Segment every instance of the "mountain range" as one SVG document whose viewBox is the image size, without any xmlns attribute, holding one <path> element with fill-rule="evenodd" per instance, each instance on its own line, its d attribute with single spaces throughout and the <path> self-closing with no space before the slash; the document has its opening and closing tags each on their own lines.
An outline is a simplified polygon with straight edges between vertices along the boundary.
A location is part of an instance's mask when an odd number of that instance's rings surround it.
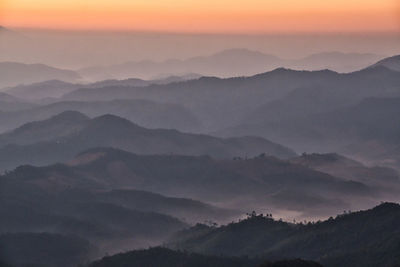
<svg viewBox="0 0 400 267">
<path fill-rule="evenodd" d="M 147 60 L 135 62 L 128 62 L 116 65 L 87 67 L 76 70 L 66 70 L 52 67 L 42 64 L 25 64 L 14 62 L 1 62 L 0 68 L 5 75 L 0 84 L 0 88 L 19 86 L 55 79 L 69 82 L 130 79 L 133 77 L 140 78 L 133 82 L 139 85 L 146 82 L 141 82 L 140 79 L 151 80 L 162 83 L 174 81 L 181 81 L 195 77 L 208 76 L 228 77 L 253 75 L 282 67 L 301 70 L 313 70 L 330 69 L 334 71 L 345 72 L 355 71 L 366 67 L 383 58 L 382 55 L 354 53 L 326 52 L 315 54 L 299 59 L 285 59 L 255 51 L 244 49 L 232 49 L 219 52 L 209 56 L 192 57 L 185 60 L 171 59 L 161 62 Z M 59 92 L 66 87 L 59 86 Z M 17 91 L 24 90 L 20 87 Z"/>
<path fill-rule="evenodd" d="M 397 113 L 396 100 L 400 95 L 399 87 L 400 77 L 397 71 L 388 68 L 379 62 L 370 67 L 356 72 L 342 74 L 330 71 L 299 71 L 280 69 L 248 77 L 222 79 L 210 77 L 164 84 L 130 86 L 123 81 L 106 81 L 90 85 L 94 87 L 74 90 L 60 98 L 51 99 L 54 104 L 36 107 L 15 112 L 6 112 L 0 115 L 0 119 L 3 131 L 10 130 L 30 121 L 45 119 L 65 110 L 78 110 L 90 116 L 97 116 L 108 113 L 124 117 L 148 128 L 172 128 L 184 131 L 206 133 L 227 137 L 244 136 L 242 135 L 260 136 L 289 146 L 300 152 L 338 152 L 363 160 L 395 167 L 399 158 L 396 148 L 388 149 L 395 142 L 398 130 L 391 120 Z M 394 63 L 397 57 L 385 59 Z M 362 149 L 374 146 L 381 149 Z M 387 150 L 385 154 L 375 152 Z"/>
<path fill-rule="evenodd" d="M 374 171 L 355 162 L 337 155 L 305 155 L 286 161 L 264 156 L 251 159 L 216 160 L 206 156 L 137 155 L 124 151 L 108 148 L 96 148 L 81 153 L 65 164 L 56 164 L 43 167 L 21 166 L 0 177 L 0 214 L 3 219 L 0 224 L 0 243 L 6 253 L 0 255 L 1 260 L 18 265 L 30 262 L 61 262 L 60 251 L 68 250 L 71 256 L 59 266 L 72 262 L 81 263 L 111 253 L 158 244 L 167 238 L 169 247 L 210 254 L 259 256 L 259 259 L 278 260 L 285 258 L 301 258 L 319 261 L 329 266 L 364 263 L 366 267 L 379 264 L 383 251 L 394 256 L 397 250 L 396 233 L 399 208 L 394 204 L 383 204 L 370 211 L 346 214 L 323 222 L 303 224 L 294 224 L 252 214 L 249 219 L 219 227 L 214 222 L 228 222 L 243 212 L 232 208 L 250 209 L 251 207 L 281 216 L 284 209 L 311 214 L 316 211 L 319 217 L 352 208 L 341 201 L 353 201 L 352 206 L 371 205 L 373 196 L 380 199 L 379 192 L 360 182 L 350 181 L 348 176 L 339 178 L 314 170 L 326 165 L 320 163 L 334 161 L 338 167 L 355 165 L 369 177 L 373 177 Z M 368 239 L 368 258 L 360 257 L 361 242 Z M 92 264 L 104 264 L 128 255 L 120 254 Z M 198 201 L 192 198 L 231 206 L 230 210 Z M 204 220 L 211 226 L 201 225 L 190 228 L 188 224 Z M 38 251 L 46 251 L 46 258 L 34 258 Z M 396 263 L 396 257 L 386 257 L 384 263 Z M 34 244 L 26 257 L 16 257 Z M 348 171 L 342 170 L 348 175 L 355 174 L 352 168 Z M 56 242 L 57 246 L 48 249 L 50 242 Z M 347 236 L 342 243 L 339 237 Z M 339 248 L 332 251 L 332 245 Z M 156 259 L 150 256 L 146 261 Z"/>
<path fill-rule="evenodd" d="M 3 132 L 9 131 L 26 123 L 41 120 L 48 119 L 61 113 L 67 111 L 78 111 L 92 117 L 100 116 L 106 114 L 111 114 L 125 118 L 134 122 L 144 127 L 151 128 L 158 128 L 175 129 L 183 131 L 195 132 L 202 130 L 202 125 L 199 119 L 189 110 L 181 105 L 156 102 L 147 100 L 133 99 L 125 100 L 95 101 L 92 102 L 82 101 L 64 101 L 43 105 L 32 104 L 21 102 L 7 102 L 15 110 L 0 112 L 0 131 Z"/>
<path fill-rule="evenodd" d="M 253 116 L 253 112 L 259 111 L 264 115 L 280 119 L 280 114 L 307 115 L 313 113 L 329 111 L 352 105 L 368 97 L 391 97 L 400 95 L 398 85 L 400 81 L 400 77 L 397 72 L 382 66 L 378 66 L 351 73 L 341 74 L 327 70 L 321 71 L 299 71 L 284 69 L 280 69 L 248 77 L 242 77 L 223 79 L 212 77 L 204 77 L 199 79 L 163 85 L 154 85 L 143 87 L 126 87 L 116 86 L 93 89 L 79 89 L 63 96 L 60 100 L 101 101 L 113 99 L 146 99 L 154 101 L 180 104 L 191 110 L 203 123 L 205 131 L 215 131 L 248 121 Z M 278 112 L 266 112 L 259 109 L 273 105 L 275 101 L 279 101 L 274 105 L 282 109 Z"/>
<path fill-rule="evenodd" d="M 57 101 L 53 99 L 81 88 L 99 88 L 109 86 L 140 86 L 138 87 L 147 86 L 153 84 L 164 84 L 189 80 L 198 78 L 201 76 L 194 74 L 186 74 L 188 75 L 176 76 L 168 76 L 150 80 L 144 80 L 136 78 L 132 78 L 120 80 L 111 79 L 109 80 L 105 80 L 89 83 L 74 83 L 58 80 L 50 80 L 34 83 L 19 85 L 12 87 L 6 88 L 5 92 L 16 97 L 22 98 L 26 101 L 34 101 L 46 102 Z"/>
<path fill-rule="evenodd" d="M 335 110 L 322 112 L 288 112 L 287 105 L 282 104 L 281 100 L 261 108 L 241 124 L 222 132 L 222 136 L 249 135 L 262 136 L 289 145 L 299 151 L 337 151 L 360 159 L 394 167 L 398 166 L 398 159 L 399 155 L 395 152 L 397 147 L 400 130 L 398 124 L 393 121 L 400 112 L 400 104 L 398 96 L 390 98 L 367 98 L 351 106 L 339 108 Z M 314 106 L 318 105 L 318 101 L 314 101 Z M 267 114 L 275 114 L 274 117 Z M 298 102 L 298 106 L 303 105 Z M 386 156 L 382 151 L 386 151 Z"/>
<path fill-rule="evenodd" d="M 60 266 L 71 266 L 70 262 L 77 264 L 111 253 L 159 244 L 174 232 L 188 226 L 188 223 L 210 220 L 225 221 L 237 216 L 239 211 L 225 209 L 191 199 L 170 197 L 129 187 L 130 181 L 121 177 L 116 179 L 109 177 L 105 179 L 93 173 L 86 172 L 82 168 L 90 163 L 90 157 L 80 156 L 66 165 L 58 164 L 44 167 L 22 166 L 0 177 L 0 216 L 3 218 L 0 223 L 0 260 L 21 266 L 30 260 L 38 261 L 46 266 L 54 266 L 54 261 L 59 262 Z M 25 257 L 15 257 L 23 252 Z M 34 257 L 39 254 L 44 253 L 43 257 Z M 33 244 L 29 251 L 25 251 Z M 56 243 L 53 248 L 51 243 Z"/>
<path fill-rule="evenodd" d="M 161 62 L 149 61 L 128 62 L 120 64 L 107 66 L 95 66 L 81 69 L 77 71 L 83 76 L 95 79 L 102 79 L 113 78 L 122 79 L 130 77 L 151 77 L 163 73 L 179 74 L 180 73 L 198 73 L 207 76 L 229 77 L 236 76 L 252 75 L 263 72 L 272 70 L 279 67 L 283 67 L 295 69 L 313 70 L 330 69 L 336 71 L 345 72 L 354 71 L 366 67 L 383 58 L 383 56 L 372 54 L 329 52 L 315 54 L 299 59 L 284 59 L 271 55 L 246 49 L 234 49 L 224 50 L 209 56 L 201 56 L 190 58 L 185 60 L 171 59 Z"/>
<path fill-rule="evenodd" d="M 130 54 L 124 55 L 124 46 L 113 43 L 113 53 L 99 47 L 109 48 L 107 33 L 85 33 L 91 37 L 74 37 L 69 33 L 57 33 L 60 38 L 54 39 L 55 33 L 26 31 L 27 36 L 0 26 L 0 51 L 10 51 L 0 55 L 3 61 L 0 65 L 0 267 L 122 267 L 141 266 L 168 267 L 175 266 L 300 267 L 341 266 L 345 267 L 400 266 L 400 204 L 400 147 L 400 56 L 387 57 L 371 54 L 331 52 L 321 53 L 298 59 L 286 59 L 246 49 L 229 49 L 211 55 L 161 61 L 130 61 L 135 55 L 136 44 L 124 41 Z M 21 58 L 27 63 L 41 57 L 46 62 L 63 62 L 76 70 L 56 68 L 41 64 L 14 63 Z M 168 35 L 142 35 L 135 32 L 135 38 L 156 38 L 160 50 L 173 49 L 161 46 L 161 39 Z M 89 62 L 105 62 L 109 65 L 80 68 Z M 84 41 L 67 47 L 73 38 Z M 89 42 L 85 53 L 79 46 Z"/>
<path fill-rule="evenodd" d="M 287 161 L 265 156 L 249 159 L 219 160 L 204 156 L 150 155 L 138 155 L 110 148 L 95 148 L 81 153 L 67 163 L 38 167 L 26 165 L 21 166 L 0 176 L 0 214 L 3 219 L 0 224 L 0 243 L 3 237 L 19 244 L 40 238 L 60 239 L 60 246 L 68 246 L 69 242 L 79 242 L 88 252 L 87 259 L 138 247 L 159 244 L 174 233 L 198 222 L 205 221 L 215 227 L 215 222 L 227 223 L 252 208 L 275 213 L 286 218 L 296 214 L 296 218 L 308 218 L 325 216 L 346 209 L 368 206 L 384 198 L 382 189 L 372 187 L 365 180 L 361 182 L 352 180 L 345 176 L 336 177 L 305 166 L 303 156 Z M 359 168 L 374 182 L 374 171 L 358 164 Z M 314 158 L 330 159 L 330 155 L 314 155 L 312 161 L 320 162 Z M 40 236 L 35 234 L 44 232 L 61 236 Z M 337 156 L 339 160 L 338 166 L 349 161 Z M 400 182 L 395 183 L 392 176 L 390 183 L 397 186 Z M 89 245 L 82 243 L 79 239 L 88 241 Z M 272 256 L 266 258 L 273 260 Z M 21 235 L 9 235 L 13 233 Z"/>
<path fill-rule="evenodd" d="M 195 155 L 208 155 L 219 158 L 226 158 L 252 156 L 265 153 L 279 157 L 287 158 L 296 154 L 288 148 L 259 137 L 250 137 L 220 138 L 206 135 L 183 133 L 176 130 L 160 129 L 147 129 L 115 115 L 104 115 L 91 119 L 77 111 L 67 111 L 43 121 L 33 122 L 24 125 L 10 132 L 0 135 L 1 144 L 0 151 L 0 170 L 12 169 L 22 164 L 44 165 L 68 160 L 81 151 L 91 148 L 108 146 L 142 154 L 172 154 Z"/>
<path fill-rule="evenodd" d="M 242 211 L 253 208 L 268 209 L 281 212 L 283 217 L 311 218 L 326 215 L 346 209 L 367 207 L 380 200 L 396 198 L 398 196 L 383 188 L 375 188 L 364 183 L 334 176 L 297 164 L 271 157 L 263 156 L 250 159 L 236 158 L 232 160 L 214 159 L 207 156 L 139 155 L 113 149 L 95 148 L 81 154 L 64 165 L 39 168 L 29 167 L 16 169 L 13 173 L 19 177 L 29 173 L 29 179 L 37 176 L 39 184 L 45 185 L 55 191 L 75 186 L 100 190 L 104 188 L 142 190 L 175 197 L 191 198 L 218 205 L 222 205 L 226 208 L 236 210 L 238 206 Z M 393 174 L 393 181 L 380 183 L 398 187 L 399 182 Z"/>
</svg>

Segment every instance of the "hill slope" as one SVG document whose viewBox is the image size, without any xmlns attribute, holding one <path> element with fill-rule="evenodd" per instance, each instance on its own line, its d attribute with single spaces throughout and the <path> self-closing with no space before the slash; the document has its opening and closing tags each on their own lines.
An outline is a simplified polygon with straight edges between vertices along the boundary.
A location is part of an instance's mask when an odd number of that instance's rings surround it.
<svg viewBox="0 0 400 267">
<path fill-rule="evenodd" d="M 0 62 L 0 88 L 19 85 L 19 84 L 39 82 L 42 81 L 56 79 L 66 81 L 75 81 L 81 78 L 76 72 L 68 70 L 59 69 L 42 64 L 27 64 L 12 62 Z"/>
<path fill-rule="evenodd" d="M 400 248 L 400 228 L 397 222 L 400 218 L 400 206 L 392 203 L 384 203 L 370 210 L 341 215 L 335 218 L 313 224 L 293 224 L 276 221 L 269 217 L 253 216 L 243 221 L 216 228 L 212 228 L 199 225 L 177 235 L 172 247 L 203 253 L 221 255 L 262 255 L 269 258 L 298 257 L 319 261 L 325 266 L 392 266 L 400 263 L 400 256 L 398 252 Z"/>
<path fill-rule="evenodd" d="M 0 242 L 2 234 L 15 233 L 22 233 L 20 242 L 9 248 L 3 243 L 0 253 L 0 259 L 8 260 L 2 256 L 14 257 L 18 249 L 26 249 L 25 237 L 31 233 L 48 233 L 74 236 L 88 241 L 99 250 L 92 257 L 84 251 L 80 253 L 92 258 L 102 256 L 106 253 L 116 253 L 123 250 L 139 248 L 159 244 L 174 232 L 187 226 L 187 222 L 194 222 L 208 220 L 228 220 L 233 216 L 238 215 L 237 211 L 223 209 L 198 201 L 190 199 L 169 197 L 149 192 L 134 190 L 122 184 L 120 180 L 109 177 L 106 181 L 94 174 L 81 173 L 80 168 L 58 164 L 53 166 L 39 168 L 28 166 L 21 166 L 14 171 L 0 177 L 0 216 L 4 218 L 0 221 Z M 37 250 L 46 250 L 46 243 L 37 242 Z M 4 247 L 14 252 L 1 255 Z M 18 258 L 8 262 L 13 263 Z"/>
<path fill-rule="evenodd" d="M 400 97 L 387 98 L 367 98 L 351 106 L 338 108 L 330 111 L 304 112 L 296 111 L 290 112 L 284 111 L 285 105 L 271 105 L 265 109 L 261 109 L 255 114 L 241 124 L 235 127 L 227 129 L 220 134 L 225 136 L 246 135 L 254 135 L 263 136 L 291 146 L 300 151 L 326 151 L 345 152 L 349 155 L 356 155 L 364 160 L 373 159 L 377 162 L 391 161 L 391 157 L 369 157 L 368 154 L 380 151 L 389 150 L 398 144 L 400 129 L 398 124 L 393 122 L 393 118 L 397 118 L 400 113 Z M 365 148 L 364 153 L 357 153 L 357 146 L 361 150 Z M 270 113 L 277 114 L 276 117 L 265 115 Z M 375 148 L 372 148 L 372 144 L 375 144 Z M 310 102 L 308 106 L 312 106 Z M 353 150 L 350 146 L 354 146 Z"/>
<path fill-rule="evenodd" d="M 383 66 L 395 71 L 400 71 L 400 55 L 396 55 L 391 57 L 385 58 L 379 61 L 370 67 L 380 66 Z"/>
<path fill-rule="evenodd" d="M 304 154 L 296 158 L 290 159 L 290 162 L 303 165 L 318 171 L 330 174 L 337 177 L 341 177 L 345 179 L 357 181 L 367 184 L 374 187 L 384 187 L 388 192 L 391 191 L 395 194 L 397 194 L 400 179 L 399 174 L 396 170 L 389 168 L 375 166 L 369 167 L 359 162 L 335 153 L 321 154 L 314 153 L 312 154 Z"/>
<path fill-rule="evenodd" d="M 21 110 L 24 109 L 28 109 L 34 107 L 35 105 L 31 103 L 27 103 L 23 101 L 23 100 L 6 93 L 2 92 L 0 92 L 0 113 L 4 112 Z"/>
</svg>

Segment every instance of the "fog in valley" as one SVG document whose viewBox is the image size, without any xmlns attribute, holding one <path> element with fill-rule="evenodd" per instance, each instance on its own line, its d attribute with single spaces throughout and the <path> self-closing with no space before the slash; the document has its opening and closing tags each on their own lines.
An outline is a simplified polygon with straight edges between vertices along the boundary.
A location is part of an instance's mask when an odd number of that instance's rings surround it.
<svg viewBox="0 0 400 267">
<path fill-rule="evenodd" d="M 131 266 L 162 266 L 146 264 L 147 260 L 184 259 L 188 266 L 259 266 L 262 261 L 300 258 L 330 266 L 399 266 L 400 260 L 398 256 L 400 199 L 400 35 L 393 33 L 328 33 L 249 35 L 40 30 L 1 27 L 0 32 L 0 213 L 0 263 L 6 266 L 123 266 L 119 262 L 133 262 Z M 130 252 L 100 260 L 103 256 L 145 248 L 150 246 L 164 247 Z M 190 265 L 204 260 L 204 265 Z M 284 265 L 289 266 L 321 266 L 312 265 Z"/>
</svg>

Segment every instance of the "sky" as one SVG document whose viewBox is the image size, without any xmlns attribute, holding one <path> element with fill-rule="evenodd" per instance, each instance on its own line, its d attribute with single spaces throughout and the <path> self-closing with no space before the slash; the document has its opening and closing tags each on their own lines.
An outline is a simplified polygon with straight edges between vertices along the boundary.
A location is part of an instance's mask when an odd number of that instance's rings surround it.
<svg viewBox="0 0 400 267">
<path fill-rule="evenodd" d="M 263 33 L 290 32 L 400 32 L 400 0 L 154 0 L 28 0 L 0 0 L 0 25 L 13 28 L 33 28 L 56 29 L 88 30 L 122 30 L 191 33 L 253 33 L 258 34 Z"/>
</svg>

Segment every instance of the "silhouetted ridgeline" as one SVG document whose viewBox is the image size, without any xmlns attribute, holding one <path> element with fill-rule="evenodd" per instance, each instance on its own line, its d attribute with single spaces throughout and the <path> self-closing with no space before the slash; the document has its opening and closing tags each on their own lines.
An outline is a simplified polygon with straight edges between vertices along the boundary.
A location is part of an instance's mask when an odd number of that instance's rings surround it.
<svg viewBox="0 0 400 267">
<path fill-rule="evenodd" d="M 159 247 L 141 250 L 118 254 L 113 256 L 107 257 L 92 263 L 87 267 L 133 267 L 137 266 L 156 267 L 235 267 L 320 267 L 321 265 L 315 262 L 300 260 L 289 260 L 273 262 L 265 261 L 258 259 L 250 259 L 246 257 L 241 258 L 235 257 L 209 256 L 193 253 L 179 251 L 175 251 Z"/>
<path fill-rule="evenodd" d="M 243 221 L 219 227 L 211 227 L 203 225 L 199 225 L 177 234 L 170 243 L 170 247 L 201 253 L 219 255 L 239 255 L 261 256 L 269 259 L 290 258 L 300 257 L 305 259 L 316 260 L 326 266 L 393 266 L 400 263 L 400 205 L 391 203 L 384 203 L 370 210 L 344 214 L 322 222 L 301 224 L 293 224 L 272 219 L 271 217 L 253 214 Z"/>
</svg>

